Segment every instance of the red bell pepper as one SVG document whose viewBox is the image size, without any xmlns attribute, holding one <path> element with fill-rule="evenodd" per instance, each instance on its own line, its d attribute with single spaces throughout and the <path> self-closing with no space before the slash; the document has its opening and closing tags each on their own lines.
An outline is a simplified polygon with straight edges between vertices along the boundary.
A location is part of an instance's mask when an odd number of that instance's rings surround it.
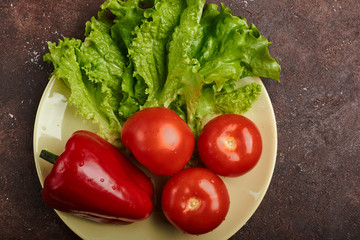
<svg viewBox="0 0 360 240">
<path fill-rule="evenodd" d="M 117 149 L 105 140 L 91 132 L 82 130 L 74 133 L 69 139 L 66 144 L 65 150 L 56 160 L 51 172 L 45 179 L 42 194 L 44 201 L 52 208 L 101 223 L 118 223 L 122 224 L 129 223 L 144 219 L 150 216 L 153 207 L 152 200 L 154 190 L 151 180 L 139 169 L 132 163 Z M 47 158 L 44 151 L 40 156 L 45 159 Z"/>
</svg>

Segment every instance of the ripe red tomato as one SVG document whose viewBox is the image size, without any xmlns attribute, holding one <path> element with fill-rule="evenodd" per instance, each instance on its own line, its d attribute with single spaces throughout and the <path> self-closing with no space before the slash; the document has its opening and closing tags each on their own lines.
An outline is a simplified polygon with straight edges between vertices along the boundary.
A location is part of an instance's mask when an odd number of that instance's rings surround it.
<svg viewBox="0 0 360 240">
<path fill-rule="evenodd" d="M 192 234 L 203 234 L 213 230 L 221 224 L 225 218 L 228 212 L 230 203 L 228 192 L 224 182 L 214 173 L 204 168 L 195 167 L 182 170 L 170 178 L 163 188 L 162 199 L 162 209 L 167 219 L 177 228 L 184 232 Z"/>
<path fill-rule="evenodd" d="M 235 114 L 223 114 L 209 121 L 205 126 L 199 136 L 198 141 L 198 150 L 200 158 L 205 165 L 211 170 L 217 174 L 224 176 L 236 177 L 244 174 L 252 169 L 259 161 L 262 151 L 262 142 L 261 135 L 256 125 L 249 119 L 243 116 Z"/>
<path fill-rule="evenodd" d="M 144 109 L 134 114 L 124 123 L 121 134 L 121 138 L 125 147 L 131 151 L 137 160 L 145 166 L 153 173 L 158 175 L 167 176 L 171 175 L 181 170 L 187 164 L 191 157 L 195 146 L 195 141 L 194 136 L 191 130 L 184 120 L 179 117 L 173 110 L 162 107 L 153 107 Z"/>
</svg>

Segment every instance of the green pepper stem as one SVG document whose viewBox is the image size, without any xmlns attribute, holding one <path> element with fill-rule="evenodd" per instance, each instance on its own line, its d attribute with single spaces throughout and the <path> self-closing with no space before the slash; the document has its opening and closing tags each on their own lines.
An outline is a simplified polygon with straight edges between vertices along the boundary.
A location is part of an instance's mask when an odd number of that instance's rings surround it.
<svg viewBox="0 0 360 240">
<path fill-rule="evenodd" d="M 45 160 L 49 162 L 50 163 L 55 164 L 56 161 L 59 156 L 50 152 L 46 150 L 42 150 L 40 154 L 40 157 Z"/>
</svg>

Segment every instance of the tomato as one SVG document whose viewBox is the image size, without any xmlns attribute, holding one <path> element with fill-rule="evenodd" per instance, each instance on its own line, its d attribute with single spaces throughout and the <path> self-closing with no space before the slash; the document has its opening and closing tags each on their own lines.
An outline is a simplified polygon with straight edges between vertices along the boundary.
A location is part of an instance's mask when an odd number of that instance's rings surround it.
<svg viewBox="0 0 360 240">
<path fill-rule="evenodd" d="M 219 176 L 204 168 L 195 167 L 182 170 L 170 178 L 163 188 L 162 198 L 161 203 L 163 211 L 167 219 L 177 228 L 184 232 L 192 234 L 203 234 L 213 230 L 221 224 L 225 218 L 228 212 L 230 203 L 229 196 L 226 186 Z"/>
<path fill-rule="evenodd" d="M 207 168 L 220 175 L 234 177 L 242 175 L 251 170 L 259 161 L 262 151 L 262 142 L 261 135 L 256 125 L 249 119 L 241 115 L 233 114 L 225 114 L 214 118 L 207 123 L 200 134 L 198 140 L 198 150 L 200 158 Z"/>
<path fill-rule="evenodd" d="M 164 107 L 153 107 L 144 109 L 134 114 L 124 123 L 121 134 L 121 138 L 123 143 L 133 154 L 136 159 L 153 173 L 157 175 L 168 176 L 173 174 L 181 170 L 187 164 L 191 157 L 195 146 L 195 138 L 190 128 L 182 118 L 172 110 Z"/>
</svg>

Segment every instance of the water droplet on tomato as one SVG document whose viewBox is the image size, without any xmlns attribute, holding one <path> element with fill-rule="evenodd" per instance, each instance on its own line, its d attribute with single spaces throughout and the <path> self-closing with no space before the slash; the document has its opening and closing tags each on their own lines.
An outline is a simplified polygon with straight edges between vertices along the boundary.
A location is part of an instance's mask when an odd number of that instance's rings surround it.
<svg viewBox="0 0 360 240">
<path fill-rule="evenodd" d="M 84 162 L 82 160 L 79 164 L 79 168 L 80 167 L 84 166 Z"/>
<path fill-rule="evenodd" d="M 100 182 L 104 182 L 104 179 L 102 178 L 101 177 Z"/>
<path fill-rule="evenodd" d="M 115 190 L 116 190 L 116 186 L 112 186 L 112 189 Z"/>
</svg>

